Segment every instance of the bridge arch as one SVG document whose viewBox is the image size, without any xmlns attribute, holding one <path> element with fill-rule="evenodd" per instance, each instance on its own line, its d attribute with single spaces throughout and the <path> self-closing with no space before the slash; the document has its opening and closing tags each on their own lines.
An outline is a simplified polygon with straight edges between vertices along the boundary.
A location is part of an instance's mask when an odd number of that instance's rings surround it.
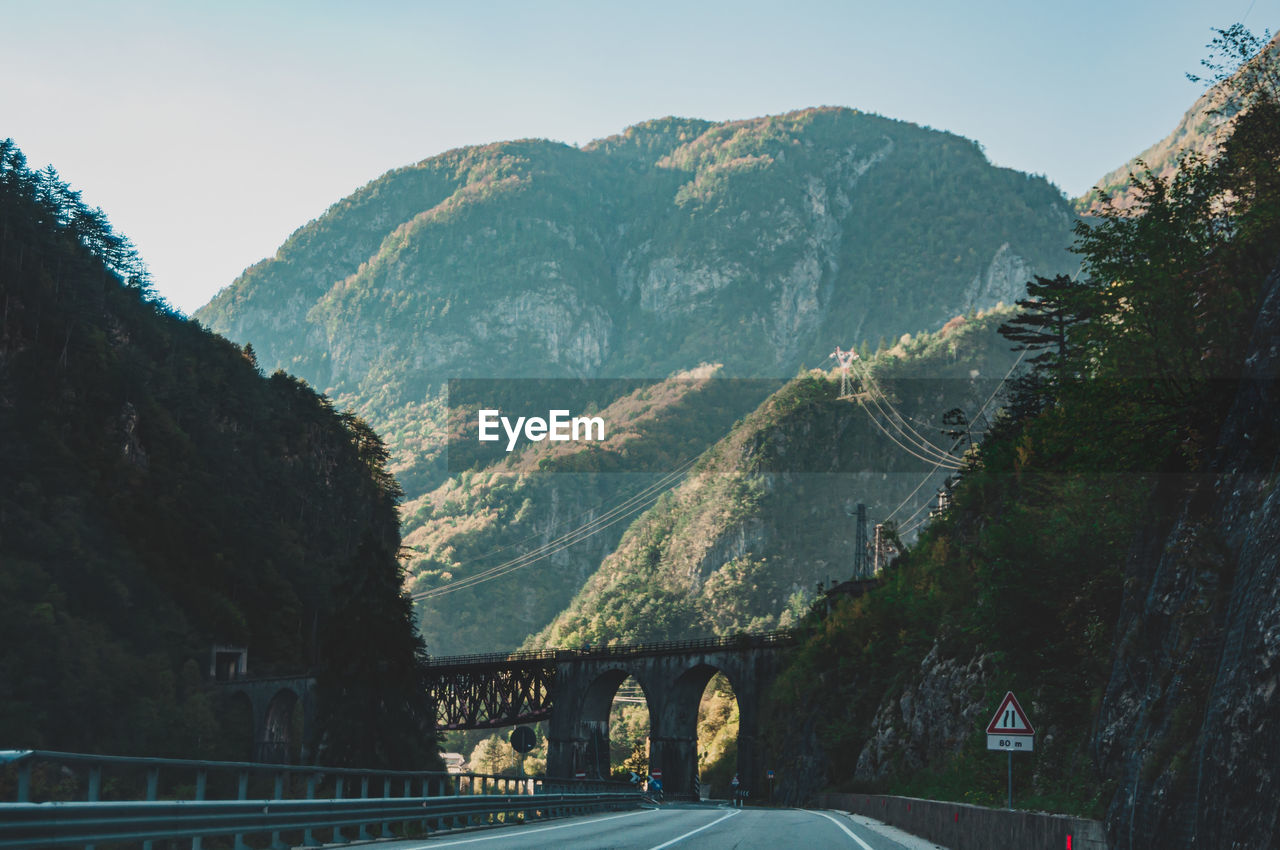
<svg viewBox="0 0 1280 850">
<path fill-rule="evenodd" d="M 586 672 L 582 679 L 583 686 L 577 696 L 566 689 L 561 691 L 563 703 L 553 718 L 559 715 L 572 715 L 577 719 L 569 733 L 576 744 L 567 749 L 568 761 L 564 766 L 564 775 L 606 779 L 612 774 L 610 726 L 613 703 L 621 685 L 629 678 L 635 678 L 646 698 L 651 728 L 654 722 L 652 701 L 649 697 L 650 687 L 631 665 L 606 663 Z"/>
<path fill-rule="evenodd" d="M 257 761 L 269 763 L 288 763 L 295 754 L 296 740 L 294 717 L 295 709 L 300 709 L 300 696 L 293 688 L 285 686 L 277 690 L 266 704 L 260 724 L 255 756 Z"/>
<path fill-rule="evenodd" d="M 314 746 L 316 705 L 314 679 L 306 676 L 293 677 L 237 678 L 216 682 L 231 706 L 242 706 L 247 700 L 251 716 L 250 752 L 238 758 L 277 763 L 306 762 Z"/>
<path fill-rule="evenodd" d="M 732 664 L 714 664 L 702 659 L 677 674 L 667 689 L 658 735 L 661 739 L 663 780 L 665 787 L 694 790 L 694 778 L 699 772 L 699 754 L 698 723 L 702 701 L 713 678 L 721 673 L 728 681 L 735 700 L 739 705 L 739 719 L 742 712 L 736 679 L 741 677 Z"/>
<path fill-rule="evenodd" d="M 734 692 L 739 711 L 737 767 L 744 792 L 765 787 L 763 755 L 760 751 L 759 703 L 777 671 L 777 658 L 780 647 L 791 640 L 787 633 L 650 645 L 607 647 L 586 654 L 557 650 L 555 682 L 550 694 L 552 703 L 548 758 L 548 775 L 566 777 L 585 772 L 590 776 L 608 776 L 600 755 L 607 742 L 608 707 L 617 688 L 628 674 L 634 676 L 645 692 L 650 718 L 649 755 L 651 773 L 660 770 L 665 791 L 674 796 L 692 795 L 698 768 L 697 724 L 699 704 L 713 675 L 723 672 Z"/>
</svg>

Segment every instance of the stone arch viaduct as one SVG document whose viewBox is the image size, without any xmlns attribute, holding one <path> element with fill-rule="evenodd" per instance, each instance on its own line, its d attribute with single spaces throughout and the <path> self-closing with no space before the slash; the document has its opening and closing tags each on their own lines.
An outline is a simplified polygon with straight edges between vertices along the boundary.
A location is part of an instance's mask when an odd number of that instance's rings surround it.
<svg viewBox="0 0 1280 850">
<path fill-rule="evenodd" d="M 739 707 L 738 770 L 742 789 L 756 793 L 764 786 L 766 765 L 760 738 L 761 702 L 779 669 L 781 651 L 794 640 L 788 632 L 720 638 L 493 655 L 442 657 L 431 661 L 431 687 L 442 729 L 493 728 L 543 720 L 549 721 L 548 775 L 554 777 L 607 777 L 609 772 L 609 714 L 614 695 L 627 676 L 633 676 L 645 694 L 650 720 L 650 771 L 660 771 L 667 795 L 691 795 L 697 768 L 697 709 L 707 683 L 718 672 L 724 673 L 734 689 Z"/>
<path fill-rule="evenodd" d="M 217 682 L 225 696 L 232 700 L 242 700 L 247 703 L 252 722 L 253 737 L 252 760 L 267 763 L 288 763 L 294 756 L 302 763 L 306 763 L 312 755 L 316 713 L 315 680 L 309 676 L 294 677 L 236 678 Z M 301 705 L 301 730 L 293 728 L 294 709 Z"/>
</svg>

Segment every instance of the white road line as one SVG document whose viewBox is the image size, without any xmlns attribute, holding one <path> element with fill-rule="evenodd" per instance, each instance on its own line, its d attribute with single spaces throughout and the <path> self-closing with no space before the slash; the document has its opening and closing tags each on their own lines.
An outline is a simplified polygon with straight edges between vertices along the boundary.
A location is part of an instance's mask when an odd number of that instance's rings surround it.
<svg viewBox="0 0 1280 850">
<path fill-rule="evenodd" d="M 825 812 L 817 811 L 811 811 L 810 813 L 824 817 L 836 824 L 842 830 L 857 844 L 864 850 L 873 850 L 873 848 L 853 832 L 843 823 L 835 817 Z"/>
<path fill-rule="evenodd" d="M 670 840 L 664 843 L 648 849 L 651 850 L 662 850 L 704 830 L 708 829 L 716 825 L 729 818 L 741 813 L 742 809 L 734 809 L 724 815 L 716 820 Z"/>
<path fill-rule="evenodd" d="M 566 824 L 533 828 L 523 828 L 516 831 L 510 831 L 501 827 L 495 830 L 495 834 L 443 842 L 432 841 L 428 844 L 420 845 L 410 850 L 434 850 L 434 848 L 451 846 L 503 839 L 510 839 L 517 836 L 522 836 L 540 832 L 597 824 L 605 821 L 633 816 L 654 810 L 644 810 Z"/>
</svg>

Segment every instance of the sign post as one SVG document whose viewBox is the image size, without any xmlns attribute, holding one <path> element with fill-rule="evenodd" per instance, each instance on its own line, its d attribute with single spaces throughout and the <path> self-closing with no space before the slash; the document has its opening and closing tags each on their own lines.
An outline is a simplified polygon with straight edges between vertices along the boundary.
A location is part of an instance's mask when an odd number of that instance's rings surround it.
<svg viewBox="0 0 1280 850">
<path fill-rule="evenodd" d="M 772 806 L 773 796 L 773 785 L 775 773 L 773 769 L 767 769 L 767 776 L 769 783 L 769 802 Z"/>
<path fill-rule="evenodd" d="M 521 778 L 525 776 L 524 766 L 526 754 L 536 746 L 536 735 L 532 728 L 525 726 L 515 727 L 510 736 L 509 740 L 513 749 L 519 756 L 519 769 Z"/>
<path fill-rule="evenodd" d="M 1012 755 L 1013 751 L 1030 752 L 1034 751 L 1034 739 L 1035 731 L 1013 693 L 1009 691 L 1002 701 L 999 708 L 986 729 L 988 739 L 987 748 L 991 750 L 1005 750 L 1008 755 L 1008 808 L 1012 810 Z"/>
</svg>

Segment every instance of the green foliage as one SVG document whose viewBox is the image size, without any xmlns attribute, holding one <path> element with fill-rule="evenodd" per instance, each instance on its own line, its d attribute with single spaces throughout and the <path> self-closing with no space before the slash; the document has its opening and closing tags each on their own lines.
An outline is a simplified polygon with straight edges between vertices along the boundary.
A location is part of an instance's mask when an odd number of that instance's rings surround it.
<svg viewBox="0 0 1280 850">
<path fill-rule="evenodd" d="M 251 741 L 234 737 L 234 715 L 201 681 L 213 644 L 247 645 L 255 674 L 317 672 L 323 680 L 344 664 L 335 637 L 350 638 L 354 620 L 365 630 L 357 645 L 388 666 L 365 681 L 385 703 L 356 710 L 326 697 L 324 734 L 333 744 L 356 733 L 353 725 L 385 724 L 384 736 L 406 736 L 400 750 L 432 762 L 431 738 L 405 729 L 426 707 L 392 699 L 415 684 L 419 648 L 399 589 L 397 489 L 386 469 L 386 451 L 368 426 L 354 416 L 336 414 L 326 399 L 282 372 L 263 379 L 251 353 L 172 313 L 147 291 L 147 274 L 127 241 L 113 234 L 100 211 L 88 210 L 51 168 L 33 174 L 11 141 L 0 142 L 0 645 L 0 735 L 10 746 L 155 755 L 245 758 Z M 345 749 L 352 760 L 391 761 L 389 744 L 376 750 L 352 744 Z"/>
<path fill-rule="evenodd" d="M 1107 801 L 1091 755 L 1090 736 L 1110 668 L 1126 558 L 1138 530 L 1152 520 L 1154 473 L 1205 469 L 1242 361 L 1261 283 L 1273 267 L 1280 238 L 1280 113 L 1267 89 L 1254 89 L 1216 160 L 1186 157 L 1172 179 L 1148 175 L 1135 180 L 1137 206 L 1111 210 L 1076 232 L 1085 275 L 1078 284 L 1062 278 L 1037 281 L 1025 315 L 1001 329 L 1017 342 L 1050 354 L 1037 360 L 956 487 L 952 506 L 891 569 L 881 589 L 810 620 L 813 631 L 779 681 L 771 716 L 813 723 L 830 759 L 830 783 L 850 784 L 880 708 L 928 675 L 921 665 L 933 650 L 952 660 L 985 659 L 995 671 L 971 703 L 991 707 L 1006 689 L 1016 690 L 1040 729 L 1027 793 L 1014 802 L 1097 816 Z M 972 737 L 928 754 L 917 769 L 899 751 L 874 786 L 890 792 L 998 804 L 1000 773 L 976 729 Z M 1155 770 L 1184 759 L 1202 712 L 1193 704 L 1153 758 Z"/>
<path fill-rule="evenodd" d="M 698 769 L 702 784 L 711 788 L 715 797 L 724 798 L 730 795 L 732 778 L 737 772 L 737 741 L 739 725 L 739 709 L 736 697 L 728 680 L 722 673 L 717 673 L 708 684 L 699 706 L 698 731 Z"/>
<path fill-rule="evenodd" d="M 442 450 L 457 423 L 449 419 L 442 379 L 446 377 L 661 378 L 703 362 L 723 363 L 723 375 L 787 379 L 799 364 L 824 361 L 834 344 L 900 336 L 1004 297 L 982 291 L 995 257 L 1014 257 L 1046 275 L 1068 268 L 1071 213 L 1061 195 L 1045 180 L 990 166 L 976 144 L 956 136 L 847 109 L 815 109 L 726 124 L 673 118 L 647 122 L 582 148 L 531 139 L 456 150 L 386 174 L 336 204 L 198 311 L 199 320 L 242 343 L 251 339 L 260 364 L 296 373 L 369 421 L 386 439 L 394 472 L 408 495 L 405 538 L 426 550 L 407 565 L 418 590 L 492 566 L 487 555 L 545 530 L 560 520 L 538 500 L 555 488 L 574 512 L 638 492 L 619 480 L 549 488 L 535 481 L 489 497 L 484 481 L 439 498 L 466 460 Z M 513 645 L 549 621 L 618 539 L 611 530 L 602 548 L 578 547 L 548 570 L 482 586 L 498 599 L 463 593 L 422 613 L 431 646 L 465 652 Z M 583 453 L 546 462 L 605 475 L 644 467 L 608 454 Z M 688 418 L 665 434 L 674 446 L 700 439 L 699 450 L 725 433 L 698 434 Z M 656 425 L 638 444 L 652 456 L 665 448 Z M 755 397 L 736 407 L 729 423 L 759 403 Z M 603 409 L 630 390 L 593 400 Z M 535 506 L 515 521 L 524 498 Z"/>
<path fill-rule="evenodd" d="M 837 375 L 811 371 L 788 382 L 702 455 L 688 477 L 628 527 L 617 546 L 562 613 L 529 643 L 547 647 L 730 634 L 794 625 L 813 599 L 815 585 L 849 576 L 855 529 L 845 509 L 864 501 L 872 517 L 884 516 L 911 497 L 909 512 L 933 497 L 932 489 L 912 493 L 922 473 L 934 472 L 939 483 L 946 473 L 902 451 L 872 424 L 865 394 L 853 402 L 837 398 L 841 385 Z M 957 406 L 975 414 L 995 383 L 972 380 L 971 374 L 1002 376 L 1014 362 L 995 329 L 1013 314 L 1004 310 L 953 321 L 942 332 L 919 335 L 869 364 L 876 381 L 904 414 L 940 430 L 942 413 Z"/>
<path fill-rule="evenodd" d="M 405 544 L 412 548 L 407 568 L 414 593 L 427 593 L 456 581 L 479 578 L 496 566 L 517 566 L 510 573 L 445 595 L 423 598 L 418 606 L 422 632 L 435 651 L 446 653 L 511 649 L 545 627 L 569 602 L 576 591 L 618 541 L 631 519 L 679 476 L 666 474 L 685 466 L 775 386 L 776 382 L 716 380 L 713 367 L 702 367 L 697 378 L 685 374 L 631 390 L 607 405 L 601 414 L 609 424 L 608 440 L 599 444 L 532 444 L 475 470 L 461 473 L 407 508 Z M 517 559 L 544 546 L 553 554 L 527 563 Z M 515 389 L 527 382 L 509 382 Z M 500 390 L 508 382 L 494 382 Z"/>
</svg>

